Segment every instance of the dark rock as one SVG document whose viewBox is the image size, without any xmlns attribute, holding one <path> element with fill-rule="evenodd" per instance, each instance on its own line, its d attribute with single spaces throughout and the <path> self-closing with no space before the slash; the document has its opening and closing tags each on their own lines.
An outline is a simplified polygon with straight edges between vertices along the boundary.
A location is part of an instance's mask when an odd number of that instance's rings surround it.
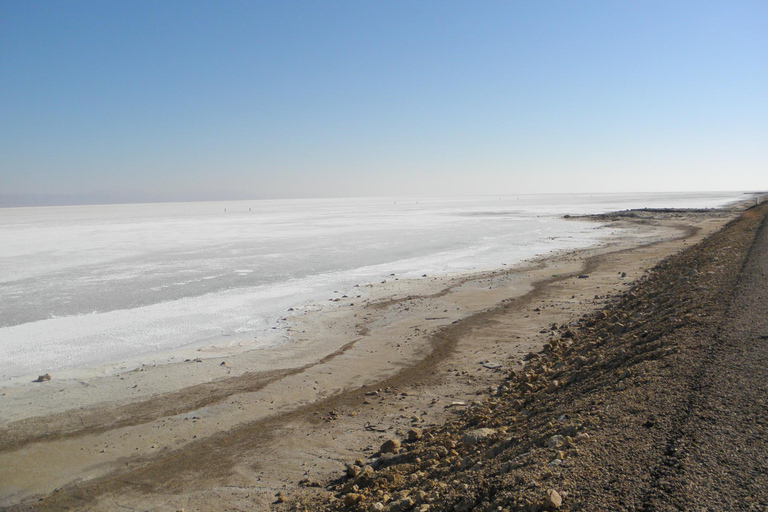
<svg viewBox="0 0 768 512">
<path fill-rule="evenodd" d="M 462 437 L 462 443 L 468 446 L 471 446 L 476 444 L 482 440 L 496 434 L 497 430 L 490 428 L 481 428 L 466 432 Z"/>
<path fill-rule="evenodd" d="M 396 453 L 399 451 L 401 444 L 399 440 L 394 438 L 386 441 L 381 445 L 380 450 L 381 454 L 388 453 Z"/>
<path fill-rule="evenodd" d="M 558 492 L 553 489 L 547 490 L 547 498 L 545 502 L 546 508 L 551 510 L 554 509 L 559 509 L 562 505 L 562 498 Z"/>
<path fill-rule="evenodd" d="M 410 429 L 407 433 L 407 440 L 410 442 L 414 442 L 422 438 L 423 433 L 421 429 L 415 428 L 414 429 Z"/>
</svg>

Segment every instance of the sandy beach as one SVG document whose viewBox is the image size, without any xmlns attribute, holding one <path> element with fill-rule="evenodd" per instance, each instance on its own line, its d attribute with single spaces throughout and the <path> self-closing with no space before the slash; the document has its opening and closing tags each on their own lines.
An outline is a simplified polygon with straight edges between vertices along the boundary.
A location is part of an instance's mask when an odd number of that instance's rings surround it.
<svg viewBox="0 0 768 512">
<path fill-rule="evenodd" d="M 407 430 L 439 425 L 493 391 L 510 371 L 521 368 L 526 354 L 539 352 L 555 334 L 552 326 L 567 326 L 609 304 L 659 261 L 705 239 L 743 211 L 744 205 L 730 210 L 647 212 L 603 217 L 599 220 L 624 231 L 603 246 L 560 254 L 489 272 L 405 280 L 393 275 L 383 283 L 361 284 L 360 294 L 334 297 L 330 306 L 318 304 L 286 313 L 282 326 L 287 342 L 271 350 L 201 349 L 176 354 L 176 364 L 148 363 L 126 372 L 118 367 L 82 369 L 54 375 L 48 382 L 28 382 L 0 388 L 0 505 L 10 510 L 263 510 L 337 479 L 354 459 L 375 454 L 385 439 L 405 437 Z"/>
</svg>

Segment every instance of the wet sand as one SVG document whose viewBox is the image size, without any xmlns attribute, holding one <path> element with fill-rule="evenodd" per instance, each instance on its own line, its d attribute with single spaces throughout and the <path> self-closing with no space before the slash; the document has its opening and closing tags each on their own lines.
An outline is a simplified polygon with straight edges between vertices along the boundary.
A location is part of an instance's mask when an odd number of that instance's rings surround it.
<svg viewBox="0 0 768 512">
<path fill-rule="evenodd" d="M 151 366 L 105 376 L 87 372 L 67 378 L 53 374 L 53 381 L 0 388 L 0 504 L 15 509 L 58 509 L 66 506 L 87 510 L 112 510 L 123 507 L 151 510 L 188 509 L 217 509 L 264 510 L 280 491 L 287 496 L 313 481 L 325 483 L 361 453 L 375 453 L 382 440 L 413 427 L 438 424 L 498 384 L 504 371 L 519 364 L 525 354 L 538 351 L 548 341 L 550 324 L 566 325 L 602 306 L 662 258 L 696 242 L 721 227 L 735 213 L 681 214 L 666 212 L 646 218 L 603 218 L 612 226 L 627 230 L 604 246 L 556 256 L 490 272 L 468 275 L 389 281 L 365 287 L 360 296 L 338 297 L 332 308 L 318 306 L 286 316 L 285 334 L 292 340 L 278 349 L 187 354 L 188 362 Z"/>
</svg>

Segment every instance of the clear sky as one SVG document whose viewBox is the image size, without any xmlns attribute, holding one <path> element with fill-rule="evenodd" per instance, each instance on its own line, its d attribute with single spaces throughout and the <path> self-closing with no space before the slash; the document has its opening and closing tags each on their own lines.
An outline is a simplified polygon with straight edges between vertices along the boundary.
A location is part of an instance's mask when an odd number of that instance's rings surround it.
<svg viewBox="0 0 768 512">
<path fill-rule="evenodd" d="M 0 2 L 0 194 L 67 194 L 142 200 L 302 197 L 768 189 L 768 3 L 764 1 L 413 1 L 61 1 L 7 0 Z"/>
</svg>

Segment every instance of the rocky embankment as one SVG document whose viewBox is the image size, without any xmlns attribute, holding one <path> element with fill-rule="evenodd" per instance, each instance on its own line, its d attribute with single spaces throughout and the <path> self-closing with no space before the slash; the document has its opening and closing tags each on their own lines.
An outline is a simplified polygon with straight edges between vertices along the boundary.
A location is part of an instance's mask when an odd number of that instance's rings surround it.
<svg viewBox="0 0 768 512">
<path fill-rule="evenodd" d="M 329 488 L 306 488 L 303 494 L 288 499 L 278 494 L 276 510 L 436 511 L 649 510 L 768 510 L 768 434 L 768 393 L 768 229 L 765 222 L 767 204 L 752 208 L 703 242 L 663 261 L 603 310 L 569 325 L 552 325 L 549 344 L 541 353 L 528 355 L 523 370 L 513 371 L 485 401 L 463 409 L 444 425 L 426 430 L 412 429 L 404 439 L 390 439 L 373 458 L 353 461 Z"/>
</svg>

